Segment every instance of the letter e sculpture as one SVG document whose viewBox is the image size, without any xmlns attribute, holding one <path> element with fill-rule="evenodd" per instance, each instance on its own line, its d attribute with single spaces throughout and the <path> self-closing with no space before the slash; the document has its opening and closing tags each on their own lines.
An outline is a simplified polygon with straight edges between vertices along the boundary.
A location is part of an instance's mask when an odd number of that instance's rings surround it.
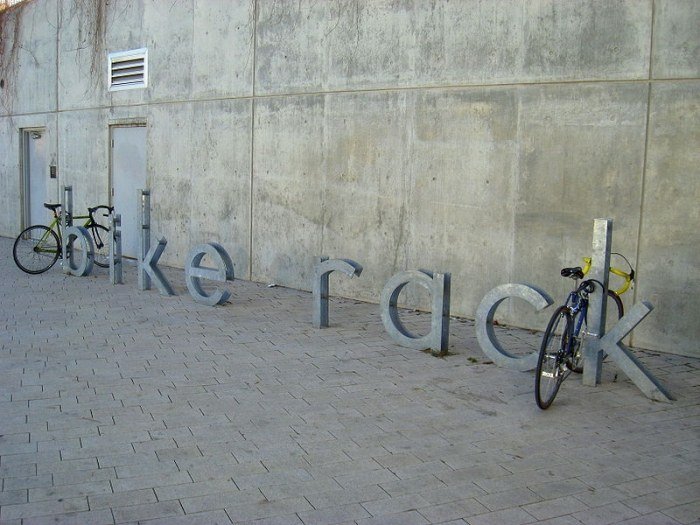
<svg viewBox="0 0 700 525">
<path fill-rule="evenodd" d="M 206 293 L 201 284 L 200 279 L 206 279 L 221 282 L 234 280 L 234 272 L 232 260 L 223 247 L 215 242 L 196 246 L 191 250 L 186 261 L 185 274 L 187 287 L 193 299 L 200 303 L 211 306 L 224 303 L 230 296 L 230 291 L 218 288 L 210 294 Z M 216 265 L 215 269 L 200 266 L 203 256 L 209 256 Z"/>
</svg>

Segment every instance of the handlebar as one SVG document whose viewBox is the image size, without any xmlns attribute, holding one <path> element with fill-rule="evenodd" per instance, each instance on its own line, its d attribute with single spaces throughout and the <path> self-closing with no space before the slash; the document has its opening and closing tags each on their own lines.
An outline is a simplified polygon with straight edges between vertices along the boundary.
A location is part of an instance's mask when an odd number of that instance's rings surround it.
<svg viewBox="0 0 700 525">
<path fill-rule="evenodd" d="M 614 290 L 617 295 L 621 295 L 627 291 L 635 277 L 635 272 L 630 263 L 622 254 L 613 251 L 612 255 L 617 255 L 623 258 L 629 267 L 630 271 L 628 272 L 615 267 L 609 267 L 609 272 L 621 278 L 625 281 L 619 288 Z M 582 269 L 583 275 L 587 274 L 591 268 L 592 260 L 590 257 L 583 257 L 584 265 Z"/>
<path fill-rule="evenodd" d="M 107 213 L 104 213 L 103 216 L 108 217 L 114 210 L 114 206 L 100 205 L 99 206 L 93 207 L 88 207 L 88 212 L 91 218 L 92 218 L 93 213 L 94 213 L 98 210 L 103 209 L 107 210 Z"/>
<path fill-rule="evenodd" d="M 98 210 L 103 209 L 108 212 L 103 214 L 107 218 L 114 210 L 114 206 L 100 205 L 95 207 L 87 207 L 88 213 L 90 218 L 94 221 L 93 214 Z M 60 209 L 63 205 L 60 203 L 44 203 L 44 207 L 52 211 L 55 217 L 60 217 Z"/>
</svg>

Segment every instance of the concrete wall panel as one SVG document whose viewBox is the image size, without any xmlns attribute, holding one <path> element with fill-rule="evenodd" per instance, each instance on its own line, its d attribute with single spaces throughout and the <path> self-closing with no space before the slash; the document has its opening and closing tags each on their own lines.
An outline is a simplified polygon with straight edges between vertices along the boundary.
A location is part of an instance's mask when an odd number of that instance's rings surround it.
<svg viewBox="0 0 700 525">
<path fill-rule="evenodd" d="M 313 255 L 353 258 L 365 266 L 360 281 L 340 281 L 334 291 L 375 301 L 388 278 L 400 269 L 421 268 L 458 273 L 456 311 L 473 311 L 481 298 L 483 274 L 493 275 L 495 280 L 507 278 L 512 234 L 511 181 L 516 163 L 517 101 L 514 89 L 501 90 L 496 96 L 484 89 L 420 93 L 406 92 L 298 97 L 261 101 L 256 108 L 253 262 L 255 279 L 308 289 Z M 489 264 L 493 258 L 502 264 Z"/>
<path fill-rule="evenodd" d="M 249 265 L 251 102 L 247 100 L 228 100 L 177 105 L 151 105 L 148 120 L 149 127 L 148 140 L 149 174 L 152 193 L 153 240 L 165 235 L 168 241 L 168 246 L 162 258 L 164 263 L 184 268 L 186 254 L 194 245 L 209 242 L 217 242 L 223 245 L 233 260 L 236 276 L 249 279 Z"/>
<path fill-rule="evenodd" d="M 83 214 L 88 207 L 109 203 L 109 147 L 108 110 L 84 110 L 60 113 L 58 120 L 58 130 L 61 137 L 59 144 L 59 199 L 65 185 L 73 185 L 74 212 Z M 86 148 L 87 143 L 90 147 Z"/>
<path fill-rule="evenodd" d="M 696 0 L 655 0 L 654 49 L 652 68 L 654 78 L 696 78 L 700 76 L 700 3 Z"/>
<path fill-rule="evenodd" d="M 323 2 L 308 0 L 285 6 L 273 0 L 262 0 L 259 5 L 256 63 L 256 89 L 258 94 L 371 89 L 391 87 L 490 84 L 563 80 L 586 80 L 647 78 L 648 72 L 652 3 L 648 0 L 565 2 L 546 0 L 526 2 L 505 2 L 501 0 L 475 0 L 459 2 L 440 0 L 425 2 L 408 0 L 363 2 L 355 0 L 335 0 Z"/>
<path fill-rule="evenodd" d="M 522 89 L 519 122 L 519 162 L 515 216 L 514 269 L 511 281 L 537 283 L 560 301 L 570 289 L 572 281 L 560 277 L 560 268 L 583 265 L 582 257 L 590 255 L 594 218 L 610 218 L 614 219 L 613 250 L 620 252 L 634 262 L 639 228 L 639 204 L 642 193 L 641 175 L 644 161 L 645 127 L 648 93 L 646 85 L 638 84 L 599 85 L 534 86 Z M 515 323 L 528 322 L 527 311 L 517 311 L 508 321 Z"/>
<path fill-rule="evenodd" d="M 0 172 L 2 176 L 0 180 L 0 234 L 4 236 L 13 237 L 19 234 L 21 230 L 20 156 L 20 134 L 16 128 L 15 119 L 2 117 L 0 121 L 0 144 L 2 144 L 4 154 L 0 156 Z"/>
<path fill-rule="evenodd" d="M 41 2 L 30 2 L 20 8 L 11 9 L 4 14 L 0 31 L 0 115 L 46 112 L 56 110 L 56 78 L 57 74 L 56 53 L 57 42 L 55 28 L 57 17 L 57 0 L 49 0 Z"/>
<path fill-rule="evenodd" d="M 656 308 L 635 332 L 635 342 L 644 347 L 655 349 L 673 348 L 676 352 L 698 356 L 700 298 L 696 293 L 700 286 L 700 230 L 700 150 L 697 146 L 700 142 L 700 81 L 678 84 L 659 84 L 652 87 L 648 156 L 643 205 L 642 228 L 638 285 L 636 293 L 638 300 L 649 300 Z"/>
<path fill-rule="evenodd" d="M 106 4 L 102 32 L 97 28 L 93 11 L 88 17 L 83 5 L 70 2 L 62 2 L 62 31 L 60 35 L 61 54 L 59 59 L 61 75 L 59 90 L 61 109 L 105 106 L 120 106 L 154 102 L 244 96 L 252 94 L 253 40 L 253 13 L 252 2 L 228 2 L 224 0 L 195 1 L 179 3 L 176 8 L 170 3 L 139 0 Z M 148 88 L 108 92 L 107 53 L 148 48 Z"/>
</svg>

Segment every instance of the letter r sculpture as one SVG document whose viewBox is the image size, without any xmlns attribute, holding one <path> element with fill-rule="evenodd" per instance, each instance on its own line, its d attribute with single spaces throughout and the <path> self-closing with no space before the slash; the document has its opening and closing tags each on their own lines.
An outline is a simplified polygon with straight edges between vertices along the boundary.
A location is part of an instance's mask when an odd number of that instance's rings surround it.
<svg viewBox="0 0 700 525">
<path fill-rule="evenodd" d="M 356 262 L 349 259 L 330 259 L 324 256 L 317 257 L 317 261 L 314 267 L 314 274 L 312 286 L 313 294 L 313 327 L 318 328 L 329 327 L 329 306 L 328 302 L 329 296 L 329 277 L 331 272 L 339 271 L 351 277 L 360 275 L 363 269 L 361 265 Z"/>
</svg>

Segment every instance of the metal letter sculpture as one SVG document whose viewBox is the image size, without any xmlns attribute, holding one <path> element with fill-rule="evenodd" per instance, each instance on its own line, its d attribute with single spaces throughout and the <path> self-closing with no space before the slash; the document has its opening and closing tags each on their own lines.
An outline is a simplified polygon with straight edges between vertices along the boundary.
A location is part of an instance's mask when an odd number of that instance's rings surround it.
<svg viewBox="0 0 700 525">
<path fill-rule="evenodd" d="M 197 302 L 211 306 L 222 304 L 229 298 L 230 294 L 228 290 L 217 289 L 208 295 L 201 286 L 200 279 L 207 279 L 222 282 L 234 280 L 234 270 L 231 258 L 221 245 L 214 243 L 195 246 L 190 252 L 187 259 L 185 269 L 186 284 L 193 299 Z M 205 255 L 209 256 L 216 265 L 216 269 L 201 267 L 200 263 Z"/>
<path fill-rule="evenodd" d="M 652 311 L 653 306 L 645 301 L 637 304 L 621 319 L 617 323 L 613 329 L 608 332 L 600 339 L 593 342 L 593 349 L 606 352 L 632 381 L 648 398 L 658 401 L 670 401 L 674 398 L 621 341 L 638 324 Z"/>
<path fill-rule="evenodd" d="M 143 260 L 139 261 L 139 272 L 144 272 L 156 285 L 161 295 L 166 296 L 175 295 L 175 294 L 170 284 L 157 265 L 158 261 L 164 250 L 167 244 L 167 240 L 164 237 L 159 240 L 157 245 L 152 247 L 145 256 Z"/>
<path fill-rule="evenodd" d="M 583 384 L 589 386 L 594 386 L 600 383 L 602 372 L 603 351 L 599 349 L 594 349 L 592 345 L 587 343 L 603 336 L 606 331 L 606 320 L 607 294 L 609 279 L 610 255 L 612 244 L 612 220 L 606 219 L 594 219 L 594 226 L 591 259 L 591 267 L 586 278 L 598 283 L 594 290 L 589 296 L 588 310 L 586 316 L 586 328 L 588 337 L 584 341 L 582 352 L 584 361 Z"/>
<path fill-rule="evenodd" d="M 351 277 L 360 275 L 363 269 L 361 265 L 349 259 L 330 259 L 324 256 L 317 257 L 317 262 L 314 268 L 314 274 L 312 286 L 313 294 L 313 327 L 318 328 L 329 327 L 329 306 L 328 302 L 329 296 L 329 275 L 334 271 L 339 271 Z"/>
<path fill-rule="evenodd" d="M 398 273 L 389 279 L 381 293 L 380 300 L 380 312 L 385 329 L 394 340 L 400 345 L 421 350 L 430 348 L 435 355 L 443 355 L 448 351 L 449 335 L 450 282 L 450 273 L 434 273 L 422 270 L 411 270 Z M 399 295 L 402 290 L 410 281 L 424 287 L 430 292 L 432 300 L 432 308 L 431 331 L 422 337 L 411 334 L 400 321 L 397 303 Z"/>
<path fill-rule="evenodd" d="M 553 303 L 552 299 L 544 292 L 530 285 L 510 283 L 498 286 L 487 293 L 480 303 L 477 309 L 475 322 L 477 339 L 483 352 L 499 366 L 520 371 L 527 371 L 536 367 L 538 356 L 538 351 L 522 356 L 516 356 L 506 351 L 499 342 L 495 334 L 493 323 L 495 313 L 501 302 L 510 297 L 520 298 L 526 301 L 539 311 Z"/>
<path fill-rule="evenodd" d="M 109 271 L 111 284 L 123 284 L 122 261 L 123 263 L 121 240 L 121 214 L 109 215 L 109 221 L 110 235 L 108 236 L 109 248 Z"/>
<path fill-rule="evenodd" d="M 592 264 L 588 278 L 597 280 L 603 287 L 597 286 L 591 297 L 587 319 L 588 335 L 584 342 L 584 385 L 593 386 L 600 382 L 600 374 L 603 351 L 607 353 L 621 369 L 647 397 L 659 401 L 671 401 L 673 397 L 630 351 L 620 342 L 652 311 L 653 306 L 646 302 L 636 304 L 607 334 L 605 324 L 605 302 L 602 298 L 607 298 L 608 271 L 609 267 L 612 231 L 612 219 L 596 219 L 594 223 Z"/>
<path fill-rule="evenodd" d="M 140 204 L 141 214 L 141 225 L 139 229 L 139 233 L 141 249 L 140 259 L 144 260 L 150 248 L 150 192 L 147 190 L 137 189 L 137 198 Z M 149 276 L 139 263 L 137 275 L 138 279 L 138 288 L 143 291 L 151 289 L 151 282 Z"/>
<path fill-rule="evenodd" d="M 87 230 L 81 226 L 68 226 L 63 232 L 63 247 L 64 253 L 69 252 L 68 258 L 65 262 L 65 267 L 68 274 L 81 277 L 89 275 L 93 268 L 94 248 L 91 237 Z M 80 252 L 81 256 L 80 260 L 80 264 L 75 264 L 76 250 L 73 244 L 75 240 L 79 241 L 81 247 Z"/>
<path fill-rule="evenodd" d="M 61 229 L 64 233 L 70 225 L 72 227 L 72 213 L 73 209 L 72 186 L 64 186 L 63 191 L 63 198 L 61 218 Z M 61 246 L 62 252 L 62 257 L 63 261 L 67 262 L 69 258 L 69 254 L 67 250 L 68 245 L 66 243 L 64 238 Z M 71 274 L 68 264 L 64 264 L 63 269 L 66 274 Z"/>
</svg>

